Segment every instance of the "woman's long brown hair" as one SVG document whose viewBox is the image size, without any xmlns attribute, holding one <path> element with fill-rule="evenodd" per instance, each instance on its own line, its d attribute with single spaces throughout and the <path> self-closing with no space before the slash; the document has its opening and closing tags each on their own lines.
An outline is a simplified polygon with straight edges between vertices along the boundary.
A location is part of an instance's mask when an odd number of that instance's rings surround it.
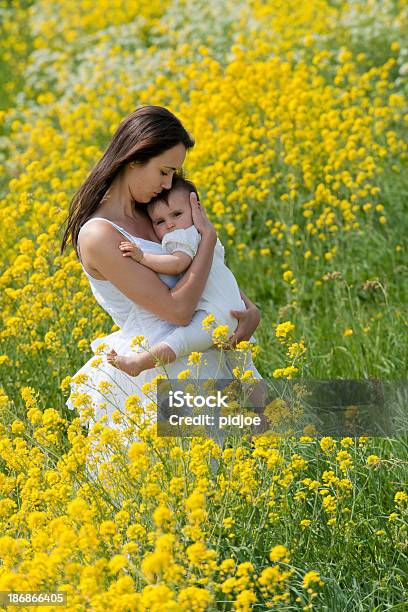
<svg viewBox="0 0 408 612">
<path fill-rule="evenodd" d="M 188 149 L 194 146 L 194 141 L 185 129 L 179 119 L 164 107 L 156 106 L 146 106 L 139 108 L 124 119 L 120 124 L 104 153 L 82 185 L 71 200 L 67 219 L 64 221 L 67 225 L 62 240 L 60 254 L 62 254 L 70 237 L 72 244 L 76 251 L 79 231 L 81 227 L 95 211 L 115 177 L 126 164 L 133 161 L 143 164 L 148 162 L 152 158 L 181 143 Z"/>
</svg>

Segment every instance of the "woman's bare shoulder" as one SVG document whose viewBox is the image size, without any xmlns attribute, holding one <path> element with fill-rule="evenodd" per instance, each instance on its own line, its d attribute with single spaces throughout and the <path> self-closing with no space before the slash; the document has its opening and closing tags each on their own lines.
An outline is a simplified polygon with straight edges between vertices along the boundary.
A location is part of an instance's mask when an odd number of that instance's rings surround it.
<svg viewBox="0 0 408 612">
<path fill-rule="evenodd" d="M 100 246 L 101 241 L 114 238 L 119 234 L 115 227 L 109 220 L 98 217 L 90 217 L 80 229 L 81 241 L 81 246 L 90 247 L 96 245 Z"/>
<path fill-rule="evenodd" d="M 105 272 L 101 273 L 100 266 L 104 259 L 108 258 L 108 260 L 115 261 L 117 266 L 117 255 L 120 254 L 118 247 L 121 240 L 121 235 L 113 225 L 106 219 L 96 218 L 90 222 L 91 217 L 82 227 L 78 239 L 82 262 L 88 272 L 96 277 L 102 278 L 106 279 Z"/>
<path fill-rule="evenodd" d="M 115 229 L 113 223 L 109 219 L 95 216 L 96 217 L 89 217 L 81 227 L 81 235 L 85 233 L 85 234 L 90 235 L 95 234 L 99 235 L 101 232 L 110 233 Z"/>
</svg>

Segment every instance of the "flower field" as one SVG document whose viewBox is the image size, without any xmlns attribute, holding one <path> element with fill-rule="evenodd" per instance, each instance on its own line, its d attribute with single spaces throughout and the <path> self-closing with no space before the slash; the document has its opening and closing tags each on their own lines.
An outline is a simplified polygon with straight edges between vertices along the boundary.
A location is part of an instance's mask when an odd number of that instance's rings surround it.
<svg viewBox="0 0 408 612">
<path fill-rule="evenodd" d="M 0 1 L 0 250 L 0 591 L 66 591 L 68 610 L 160 611 L 263 610 L 406 610 L 408 497 L 407 490 L 407 438 L 331 437 L 261 435 L 232 441 L 223 448 L 208 438 L 163 439 L 155 434 L 153 399 L 147 415 L 137 395 L 129 396 L 125 411 L 116 411 L 113 424 L 103 419 L 88 430 L 83 423 L 94 412 L 85 395 L 78 395 L 75 415 L 64 405 L 72 375 L 92 356 L 90 341 L 117 329 L 95 300 L 71 246 L 60 254 L 60 243 L 71 197 L 99 158 L 122 118 L 141 105 L 156 104 L 173 110 L 197 142 L 186 158 L 185 173 L 194 183 L 226 249 L 227 262 L 247 296 L 261 307 L 262 317 L 254 350 L 256 365 L 266 379 L 298 377 L 401 380 L 407 377 L 407 287 L 406 238 L 408 91 L 408 8 L 404 0 L 311 0 L 306 4 L 291 0 L 146 2 L 64 0 Z M 191 354 L 190 369 L 199 366 L 199 356 Z M 154 394 L 155 381 L 142 392 Z"/>
</svg>

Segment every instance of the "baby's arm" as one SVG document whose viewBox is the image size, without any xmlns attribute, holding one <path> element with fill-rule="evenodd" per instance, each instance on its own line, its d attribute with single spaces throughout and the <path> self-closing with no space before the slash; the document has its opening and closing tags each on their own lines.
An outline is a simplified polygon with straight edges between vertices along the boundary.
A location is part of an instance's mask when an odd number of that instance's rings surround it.
<svg viewBox="0 0 408 612">
<path fill-rule="evenodd" d="M 191 263 L 192 259 L 190 256 L 183 252 L 174 252 L 173 254 L 163 255 L 158 255 L 150 253 L 145 253 L 134 243 L 124 241 L 120 243 L 119 248 L 122 252 L 123 256 L 129 256 L 136 261 L 144 265 L 150 269 L 158 273 L 173 275 L 179 274 L 185 271 Z"/>
</svg>

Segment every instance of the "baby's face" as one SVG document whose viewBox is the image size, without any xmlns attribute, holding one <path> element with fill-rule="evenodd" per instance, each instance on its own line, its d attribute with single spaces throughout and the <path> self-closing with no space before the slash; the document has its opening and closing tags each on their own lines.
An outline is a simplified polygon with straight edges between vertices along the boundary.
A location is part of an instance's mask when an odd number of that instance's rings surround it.
<svg viewBox="0 0 408 612">
<path fill-rule="evenodd" d="M 189 196 L 187 192 L 180 190 L 171 191 L 168 197 L 168 205 L 164 202 L 159 201 L 152 206 L 148 206 L 148 213 L 152 222 L 156 235 L 161 242 L 164 235 L 176 229 L 186 229 L 193 225 L 191 207 Z"/>
</svg>

